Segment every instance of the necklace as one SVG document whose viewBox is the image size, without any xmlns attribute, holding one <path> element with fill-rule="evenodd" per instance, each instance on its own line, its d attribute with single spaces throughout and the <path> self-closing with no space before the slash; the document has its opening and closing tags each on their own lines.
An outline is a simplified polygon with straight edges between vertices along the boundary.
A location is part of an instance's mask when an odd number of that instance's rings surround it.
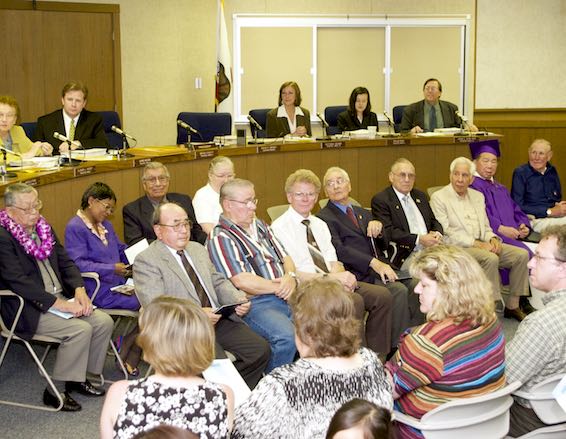
<svg viewBox="0 0 566 439">
<path fill-rule="evenodd" d="M 24 249 L 26 253 L 40 260 L 44 260 L 48 258 L 52 252 L 55 243 L 51 228 L 43 216 L 40 216 L 38 221 L 36 224 L 36 232 L 40 240 L 40 246 L 33 238 L 35 232 L 31 235 L 25 231 L 23 227 L 12 219 L 7 213 L 5 209 L 1 209 L 0 212 L 0 225 L 4 227 L 18 242 Z"/>
</svg>

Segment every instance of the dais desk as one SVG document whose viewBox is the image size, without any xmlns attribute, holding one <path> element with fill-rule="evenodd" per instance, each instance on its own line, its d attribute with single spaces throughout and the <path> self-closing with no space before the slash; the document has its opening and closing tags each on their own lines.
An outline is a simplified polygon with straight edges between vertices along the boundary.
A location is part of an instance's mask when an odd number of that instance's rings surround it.
<svg viewBox="0 0 566 439">
<path fill-rule="evenodd" d="M 170 191 L 194 195 L 195 191 L 206 183 L 209 160 L 216 154 L 228 156 L 234 161 L 237 176 L 251 180 L 255 184 L 257 197 L 259 201 L 257 215 L 261 218 L 268 219 L 266 212 L 268 206 L 287 203 L 284 191 L 284 183 L 289 174 L 300 168 L 312 169 L 322 180 L 325 170 L 332 166 L 340 166 L 349 173 L 352 186 L 352 197 L 369 207 L 371 197 L 389 184 L 388 175 L 391 164 L 399 157 L 405 157 L 415 165 L 417 176 L 416 186 L 423 190 L 431 186 L 448 184 L 449 164 L 457 156 L 469 156 L 468 143 L 477 139 L 472 137 L 401 137 L 385 139 L 332 141 L 317 141 L 290 143 L 275 143 L 242 147 L 228 146 L 219 149 L 191 151 L 177 146 L 136 148 L 128 150 L 135 157 L 121 160 L 87 161 L 74 168 L 63 168 L 55 171 L 27 170 L 17 172 L 18 178 L 0 183 L 0 193 L 3 194 L 7 185 L 17 181 L 26 182 L 37 187 L 44 206 L 42 213 L 54 227 L 59 237 L 63 239 L 65 225 L 78 209 L 83 192 L 92 182 L 101 181 L 112 187 L 117 197 L 116 212 L 111 219 L 119 236 L 123 237 L 122 206 L 144 194 L 141 179 L 143 168 L 148 161 L 160 161 L 166 164 L 171 174 Z M 501 136 L 482 136 L 481 139 L 498 138 Z"/>
</svg>

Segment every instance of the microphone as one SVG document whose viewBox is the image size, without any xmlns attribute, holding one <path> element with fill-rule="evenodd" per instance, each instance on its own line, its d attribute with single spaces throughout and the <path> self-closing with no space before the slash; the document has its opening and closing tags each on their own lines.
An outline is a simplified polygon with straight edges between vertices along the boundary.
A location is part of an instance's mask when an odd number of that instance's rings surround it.
<svg viewBox="0 0 566 439">
<path fill-rule="evenodd" d="M 248 115 L 247 118 L 249 122 L 255 126 L 256 130 L 263 130 L 262 126 L 250 115 Z"/>
<path fill-rule="evenodd" d="M 53 132 L 53 137 L 63 142 L 66 142 L 77 147 L 78 148 L 82 148 L 82 145 L 74 140 L 72 141 L 65 136 L 57 132 Z"/>
<path fill-rule="evenodd" d="M 186 130 L 195 134 L 199 134 L 200 136 L 200 132 L 187 123 L 179 119 L 177 121 L 177 125 L 185 129 Z"/>
<path fill-rule="evenodd" d="M 392 119 L 388 113 L 386 112 L 388 111 L 384 111 L 383 113 L 386 118 L 387 119 L 390 126 L 393 127 L 394 125 L 394 123 Z"/>
<path fill-rule="evenodd" d="M 131 140 L 135 142 L 137 142 L 137 140 L 130 135 L 125 132 L 121 129 L 114 125 L 112 127 L 111 125 L 111 130 L 116 133 L 130 139 Z"/>
<path fill-rule="evenodd" d="M 468 118 L 466 116 L 461 114 L 457 109 L 455 112 L 455 113 L 463 122 L 467 122 L 468 120 Z"/>
<path fill-rule="evenodd" d="M 329 128 L 329 124 L 326 121 L 321 115 L 318 111 L 316 114 L 316 115 L 322 123 L 325 128 Z"/>
</svg>

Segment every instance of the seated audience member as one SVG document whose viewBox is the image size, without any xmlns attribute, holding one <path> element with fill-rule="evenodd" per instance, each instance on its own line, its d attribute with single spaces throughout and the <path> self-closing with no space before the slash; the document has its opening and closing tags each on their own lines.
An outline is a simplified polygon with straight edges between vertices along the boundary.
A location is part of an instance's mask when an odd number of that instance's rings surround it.
<svg viewBox="0 0 566 439">
<path fill-rule="evenodd" d="M 138 310 L 140 304 L 135 294 L 127 295 L 111 291 L 111 288 L 125 283 L 127 277 L 131 276 L 131 271 L 124 252 L 126 245 L 121 243 L 113 228 L 112 224 L 107 218 L 114 212 L 116 197 L 111 188 L 104 183 L 98 182 L 88 187 L 83 194 L 80 208 L 75 216 L 68 223 L 65 230 L 66 250 L 81 272 L 95 272 L 99 275 L 100 287 L 93 303 L 100 308 Z M 126 369 L 130 375 L 135 376 L 139 374 L 137 367 L 141 353 L 135 343 L 135 338 L 138 332 L 137 327 L 124 337 L 119 338 L 117 344 Z M 94 294 L 95 282 L 86 278 L 85 284 L 89 298 Z"/>
<path fill-rule="evenodd" d="M 336 251 L 338 259 L 344 265 L 345 269 L 353 273 L 358 281 L 372 283 L 386 287 L 392 295 L 393 302 L 392 311 L 392 347 L 396 346 L 400 335 L 410 324 L 410 317 L 408 302 L 408 288 L 402 283 L 397 280 L 398 276 L 390 265 L 384 253 L 389 243 L 389 236 L 383 233 L 382 223 L 373 219 L 370 212 L 365 209 L 351 205 L 349 197 L 351 190 L 350 180 L 346 171 L 337 167 L 331 167 L 326 172 L 323 179 L 324 188 L 329 201 L 325 207 L 318 212 L 317 216 L 326 222 L 332 237 L 332 243 Z"/>
<path fill-rule="evenodd" d="M 145 195 L 125 205 L 123 209 L 124 235 L 125 241 L 129 246 L 145 238 L 151 243 L 156 239 L 152 222 L 153 214 L 155 209 L 159 204 L 167 202 L 173 202 L 179 204 L 187 213 L 192 225 L 191 232 L 191 239 L 202 244 L 206 241 L 207 235 L 196 220 L 191 199 L 189 196 L 178 193 L 169 193 L 170 174 L 166 166 L 159 162 L 150 162 L 145 167 L 142 176 L 142 182 L 145 193 Z"/>
<path fill-rule="evenodd" d="M 445 243 L 461 247 L 477 261 L 483 269 L 492 286 L 494 301 L 502 301 L 500 283 L 499 268 L 505 268 L 510 269 L 509 278 L 509 285 L 510 293 L 505 304 L 504 316 L 520 321 L 524 319 L 525 315 L 519 304 L 520 296 L 528 296 L 529 290 L 527 264 L 529 256 L 525 249 L 506 244 L 492 231 L 486 212 L 486 206 L 483 194 L 469 187 L 472 181 L 475 170 L 475 164 L 465 157 L 458 157 L 451 162 L 450 169 L 450 184 L 435 192 L 431 198 L 431 206 L 436 217 L 443 227 Z"/>
<path fill-rule="evenodd" d="M 88 91 L 87 86 L 80 82 L 69 82 L 62 88 L 62 108 L 53 112 L 38 118 L 35 134 L 35 140 L 47 142 L 53 146 L 53 154 L 56 155 L 69 150 L 69 144 L 58 140 L 53 137 L 54 133 L 58 132 L 74 142 L 70 145 L 71 151 L 80 147 L 86 149 L 97 147 L 108 147 L 108 142 L 104 130 L 102 116 L 97 113 L 86 110 Z"/>
<path fill-rule="evenodd" d="M 342 264 L 338 262 L 335 249 L 332 245 L 330 232 L 325 222 L 311 214 L 321 188 L 320 180 L 311 170 L 299 169 L 288 177 L 285 184 L 285 189 L 290 206 L 288 210 L 273 222 L 272 227 L 274 234 L 282 243 L 295 263 L 300 281 L 326 276 L 338 280 L 348 294 L 352 294 L 356 316 L 361 322 L 360 328 L 362 344 L 377 352 L 387 354 L 391 347 L 391 297 L 386 287 L 357 281 L 353 274 L 345 270 Z"/>
<path fill-rule="evenodd" d="M 32 142 L 27 136 L 23 128 L 15 123 L 20 122 L 20 110 L 16 99 L 10 96 L 0 96 L 0 146 L 8 150 L 22 155 L 23 158 L 28 158 L 36 156 L 47 156 L 51 155 L 53 148 L 48 142 Z"/>
<path fill-rule="evenodd" d="M 437 128 L 461 127 L 461 118 L 455 113 L 459 110 L 455 104 L 445 101 L 440 100 L 442 92 L 442 86 L 439 79 L 431 78 L 426 80 L 423 86 L 423 93 L 424 99 L 406 106 L 404 109 L 400 129 L 403 133 L 409 131 L 412 133 L 432 132 Z M 470 123 L 468 128 L 472 131 L 477 131 L 477 127 Z"/>
<path fill-rule="evenodd" d="M 416 176 L 415 169 L 412 163 L 403 157 L 393 163 L 389 175 L 391 186 L 378 193 L 372 198 L 371 205 L 373 218 L 382 222 L 384 231 L 397 246 L 397 253 L 392 263 L 404 270 L 408 270 L 412 259 L 422 250 L 441 243 L 443 230 L 442 225 L 437 221 L 431 208 L 427 197 L 424 192 L 414 188 Z"/>
<path fill-rule="evenodd" d="M 87 371 L 97 376 L 102 373 L 113 326 L 112 320 L 107 314 L 94 309 L 86 292 L 79 270 L 69 257 L 50 226 L 40 212 L 42 205 L 35 188 L 22 183 L 16 183 L 6 188 L 4 195 L 4 209 L 0 210 L 0 289 L 9 289 L 24 299 L 24 307 L 15 332 L 24 339 L 29 340 L 35 335 L 43 335 L 55 338 L 60 341 L 53 371 L 51 375 L 58 389 L 64 391 L 62 411 L 81 411 L 81 406 L 68 393 L 74 391 L 89 396 L 102 396 L 106 391 L 94 387 L 86 378 Z M 3 298 L 1 310 L 5 322 L 11 327 L 20 302 L 9 298 Z M 44 405 L 59 407 L 59 401 L 47 388 L 43 395 Z M 58 311 L 71 313 L 75 318 L 64 319 L 51 312 Z"/>
<path fill-rule="evenodd" d="M 330 421 L 337 409 L 354 398 L 365 399 L 391 411 L 392 405 L 391 387 L 380 361 L 375 353 L 365 348 L 360 348 L 358 321 L 354 315 L 352 295 L 345 293 L 341 284 L 334 279 L 315 279 L 301 284 L 297 292 L 291 296 L 290 301 L 293 312 L 297 345 L 301 358 L 294 363 L 279 367 L 263 378 L 247 400 L 237 408 L 232 438 L 260 439 L 265 438 L 307 438 L 311 439 L 324 438 Z"/>
<path fill-rule="evenodd" d="M 368 126 L 378 126 L 378 122 L 377 115 L 371 111 L 371 105 L 369 92 L 367 88 L 363 87 L 356 87 L 352 92 L 350 96 L 348 109 L 338 115 L 337 124 L 341 131 L 351 131 L 361 129 L 367 129 Z"/>
<path fill-rule="evenodd" d="M 520 390 L 528 392 L 533 386 L 554 375 L 566 373 L 566 326 L 563 319 L 566 314 L 566 225 L 548 227 L 542 233 L 542 238 L 529 265 L 531 282 L 534 287 L 546 293 L 543 299 L 544 307 L 528 316 L 521 323 L 506 350 L 507 367 L 506 372 L 508 381 L 519 381 L 523 384 Z M 528 401 L 516 397 L 511 410 L 510 437 L 518 437 L 545 425 L 532 410 Z"/>
<path fill-rule="evenodd" d="M 208 184 L 200 189 L 196 192 L 192 202 L 197 220 L 204 232 L 208 235 L 217 223 L 222 210 L 219 199 L 220 187 L 227 181 L 235 177 L 234 165 L 230 158 L 223 156 L 217 156 L 210 161 L 208 172 Z"/>
<path fill-rule="evenodd" d="M 233 392 L 228 386 L 216 384 L 205 380 L 199 375 L 211 365 L 214 358 L 214 333 L 209 318 L 202 309 L 191 301 L 172 297 L 161 296 L 145 306 L 140 317 L 141 332 L 138 340 L 144 352 L 144 358 L 155 370 L 155 374 L 143 379 L 131 381 L 122 380 L 115 383 L 110 387 L 101 415 L 100 426 L 102 438 L 128 438 L 162 424 L 166 424 L 184 428 L 197 434 L 199 438 L 228 438 L 233 416 Z"/>
<path fill-rule="evenodd" d="M 308 136 L 312 135 L 310 119 L 310 113 L 306 108 L 300 107 L 302 101 L 300 89 L 297 82 L 289 81 L 282 84 L 279 91 L 278 107 L 269 111 L 266 118 L 266 135 L 271 138 L 282 137 L 288 135 L 299 137 Z"/>
<path fill-rule="evenodd" d="M 494 310 L 490 284 L 481 268 L 469 254 L 457 247 L 438 245 L 424 250 L 416 256 L 411 268 L 412 275 L 420 279 L 415 291 L 419 296 L 422 311 L 428 316 L 426 324 L 409 329 L 401 339 L 397 353 L 386 365 L 393 381 L 395 408 L 401 412 L 419 419 L 429 411 L 451 400 L 486 394 L 505 386 L 505 343 L 502 329 Z M 422 432 L 398 422 L 398 438 L 422 438 Z"/>
<path fill-rule="evenodd" d="M 234 365 L 243 377 L 249 387 L 253 388 L 260 379 L 269 359 L 269 347 L 265 340 L 253 332 L 240 319 L 250 311 L 250 302 L 241 304 L 225 316 L 214 312 L 219 306 L 235 304 L 246 300 L 245 294 L 238 290 L 221 274 L 214 269 L 206 250 L 200 243 L 190 242 L 190 223 L 186 211 L 180 206 L 173 203 L 159 205 L 154 214 L 154 228 L 157 238 L 149 247 L 137 256 L 134 266 L 134 279 L 137 293 L 143 306 L 147 306 L 152 300 L 164 294 L 190 300 L 201 307 L 214 326 L 217 358 L 226 358 L 224 349 L 230 351 L 236 358 Z"/>
<path fill-rule="evenodd" d="M 566 225 L 566 201 L 562 201 L 561 183 L 556 169 L 550 162 L 553 153 L 551 145 L 546 139 L 535 139 L 529 148 L 529 159 L 528 163 L 520 166 L 513 171 L 511 195 L 522 211 L 535 217 L 531 222 L 534 231 L 540 232 L 550 225 Z"/>
<path fill-rule="evenodd" d="M 217 270 L 230 280 L 235 287 L 245 292 L 251 299 L 251 309 L 243 318 L 252 330 L 267 340 L 271 347 L 271 357 L 266 370 L 270 372 L 273 368 L 293 362 L 296 352 L 293 324 L 291 320 L 291 314 L 287 301 L 295 290 L 297 283 L 294 263 L 266 223 L 255 217 L 257 201 L 253 183 L 242 179 L 235 179 L 225 183 L 220 190 L 220 200 L 223 210 L 219 222 L 213 230 L 207 245 L 209 255 Z"/>
<path fill-rule="evenodd" d="M 390 439 L 392 430 L 391 427 L 391 415 L 390 411 L 365 400 L 356 398 L 348 402 L 338 409 L 332 418 L 326 435 L 326 439 Z"/>
</svg>

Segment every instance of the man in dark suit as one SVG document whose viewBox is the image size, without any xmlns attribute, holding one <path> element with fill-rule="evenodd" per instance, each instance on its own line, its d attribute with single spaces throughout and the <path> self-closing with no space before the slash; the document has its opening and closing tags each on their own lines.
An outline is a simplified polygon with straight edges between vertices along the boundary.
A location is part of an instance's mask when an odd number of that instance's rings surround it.
<svg viewBox="0 0 566 439">
<path fill-rule="evenodd" d="M 62 411 L 80 411 L 82 406 L 70 396 L 68 392 L 73 391 L 89 396 L 101 396 L 105 393 L 103 389 L 95 388 L 86 378 L 87 371 L 98 376 L 102 373 L 113 326 L 111 316 L 94 309 L 85 289 L 81 274 L 60 243 L 49 225 L 40 214 L 42 203 L 35 188 L 22 183 L 17 183 L 8 187 L 4 195 L 5 209 L 0 211 L 0 289 L 7 289 L 24 299 L 24 306 L 16 328 L 16 334 L 29 341 L 35 334 L 47 336 L 60 340 L 52 377 L 63 402 Z M 9 327 L 13 324 L 19 305 L 19 300 L 5 296 L 2 300 L 2 315 Z M 59 407 L 59 400 L 48 387 L 43 394 L 44 405 Z M 54 314 L 56 312 L 70 313 L 73 318 L 66 319 Z"/>
<path fill-rule="evenodd" d="M 392 261 L 392 264 L 405 270 L 409 268 L 411 256 L 422 249 L 441 243 L 443 230 L 441 225 L 436 219 L 425 194 L 414 188 L 414 184 L 416 176 L 413 164 L 405 158 L 399 158 L 392 166 L 389 175 L 391 186 L 374 196 L 371 203 L 373 217 L 382 222 L 385 232 L 396 245 L 397 251 Z"/>
<path fill-rule="evenodd" d="M 441 101 L 442 87 L 440 81 L 434 78 L 430 78 L 425 81 L 423 88 L 424 99 L 406 106 L 404 110 L 400 128 L 401 132 L 405 132 L 410 131 L 411 133 L 432 132 L 437 128 L 461 127 L 461 118 L 456 113 L 459 109 L 455 104 L 445 101 Z M 468 128 L 472 131 L 477 131 L 477 127 L 470 123 Z"/>
<path fill-rule="evenodd" d="M 155 208 L 162 202 L 173 202 L 179 204 L 187 213 L 192 225 L 190 239 L 204 244 L 206 240 L 207 236 L 196 220 L 191 198 L 187 195 L 176 193 L 168 193 L 170 177 L 168 169 L 161 162 L 150 162 L 145 166 L 142 178 L 142 183 L 146 195 L 143 196 L 125 205 L 123 209 L 124 237 L 126 244 L 131 245 L 145 238 L 150 242 L 154 241 L 156 238 L 152 223 L 152 219 Z"/>
<path fill-rule="evenodd" d="M 365 209 L 351 205 L 349 198 L 351 187 L 349 176 L 346 171 L 338 167 L 330 167 L 324 176 L 323 185 L 330 202 L 316 215 L 326 222 L 331 233 L 333 245 L 336 251 L 338 260 L 343 263 L 346 269 L 354 274 L 359 281 L 384 285 L 392 295 L 393 300 L 392 315 L 392 341 L 395 346 L 401 334 L 409 325 L 408 288 L 402 283 L 397 281 L 398 277 L 383 252 L 389 247 L 389 237 L 383 229 L 382 223 L 373 219 L 371 213 Z"/>
<path fill-rule="evenodd" d="M 260 379 L 270 357 L 270 349 L 268 343 L 248 327 L 241 319 L 250 309 L 251 303 L 247 302 L 238 306 L 226 316 L 214 313 L 214 309 L 222 305 L 229 305 L 247 300 L 245 293 L 235 288 L 231 282 L 214 268 L 206 249 L 199 243 L 189 242 L 190 234 L 190 224 L 187 213 L 178 204 L 164 203 L 159 206 L 155 212 L 152 222 L 157 238 L 148 248 L 138 255 L 133 270 L 136 292 L 143 307 L 160 295 L 169 295 L 192 300 L 204 309 L 215 329 L 217 358 L 225 358 L 224 349 L 230 351 L 236 358 L 234 365 L 241 374 L 249 387 L 253 389 Z"/>
<path fill-rule="evenodd" d="M 88 88 L 80 82 L 69 82 L 63 87 L 61 100 L 63 108 L 38 118 L 37 125 L 33 140 L 49 142 L 53 147 L 53 156 L 69 150 L 69 143 L 56 140 L 52 135 L 57 132 L 65 136 L 74 143 L 70 144 L 71 151 L 79 148 L 108 147 L 108 142 L 104 131 L 102 117 L 97 113 L 91 112 L 85 109 L 88 96 Z"/>
</svg>

